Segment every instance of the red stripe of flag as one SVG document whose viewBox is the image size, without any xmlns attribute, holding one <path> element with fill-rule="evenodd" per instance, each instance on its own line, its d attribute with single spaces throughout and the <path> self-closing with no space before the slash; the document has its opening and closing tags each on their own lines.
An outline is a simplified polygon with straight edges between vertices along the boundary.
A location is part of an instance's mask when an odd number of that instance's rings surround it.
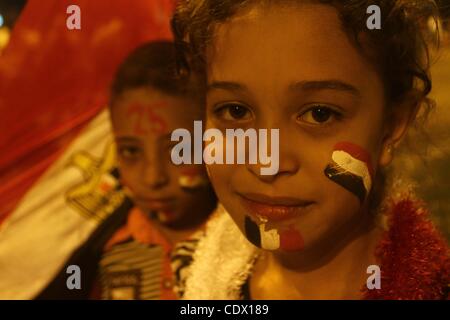
<svg viewBox="0 0 450 320">
<path fill-rule="evenodd" d="M 169 21 L 173 8 L 173 0 L 111 0 L 107 1 L 77 0 L 29 0 L 14 28 L 9 45 L 1 54 L 0 65 L 0 222 L 12 211 L 22 197 L 41 175 L 58 157 L 73 140 L 84 126 L 107 104 L 109 86 L 117 66 L 133 49 L 146 41 L 171 38 Z M 81 30 L 68 30 L 66 26 L 67 6 L 76 4 L 81 8 Z"/>
</svg>

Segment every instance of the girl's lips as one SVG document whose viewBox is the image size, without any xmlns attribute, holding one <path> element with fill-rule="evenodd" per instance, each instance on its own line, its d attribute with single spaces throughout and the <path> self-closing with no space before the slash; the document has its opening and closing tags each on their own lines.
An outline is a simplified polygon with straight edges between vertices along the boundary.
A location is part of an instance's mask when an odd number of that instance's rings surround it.
<svg viewBox="0 0 450 320">
<path fill-rule="evenodd" d="M 289 197 L 274 197 L 258 194 L 239 194 L 244 205 L 249 212 L 249 214 L 261 221 L 263 219 L 273 222 L 283 221 L 297 217 L 302 213 L 314 202 L 310 201 L 306 201 Z"/>
</svg>

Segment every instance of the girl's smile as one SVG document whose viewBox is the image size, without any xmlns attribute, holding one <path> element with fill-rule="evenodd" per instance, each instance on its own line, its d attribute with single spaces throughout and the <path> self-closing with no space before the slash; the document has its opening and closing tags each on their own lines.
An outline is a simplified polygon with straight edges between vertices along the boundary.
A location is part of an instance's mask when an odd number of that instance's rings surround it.
<svg viewBox="0 0 450 320">
<path fill-rule="evenodd" d="M 306 213 L 307 211 L 314 202 L 302 200 L 290 197 L 273 197 L 260 194 L 240 194 L 243 205 L 247 208 L 250 215 L 254 218 L 260 221 L 279 222 L 295 218 L 302 214 Z"/>
</svg>

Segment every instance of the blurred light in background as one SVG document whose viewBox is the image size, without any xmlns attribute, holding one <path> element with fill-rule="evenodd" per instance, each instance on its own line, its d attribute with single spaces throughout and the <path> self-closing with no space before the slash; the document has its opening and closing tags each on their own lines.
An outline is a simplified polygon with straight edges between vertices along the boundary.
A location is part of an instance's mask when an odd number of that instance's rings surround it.
<svg viewBox="0 0 450 320">
<path fill-rule="evenodd" d="M 4 18 L 2 14 L 0 14 L 0 53 L 4 47 L 5 48 L 9 41 L 10 35 L 9 29 L 5 26 L 4 28 L 4 22 L 5 22 Z"/>
<path fill-rule="evenodd" d="M 11 35 L 11 31 L 26 3 L 26 0 L 0 0 L 0 54 L 5 49 L 8 44 L 10 40 Z"/>
<path fill-rule="evenodd" d="M 10 32 L 9 28 L 5 27 L 1 28 L 0 29 L 0 52 L 5 48 L 9 41 L 10 37 Z"/>
<path fill-rule="evenodd" d="M 25 0 L 0 0 L 0 28 L 7 27 L 11 30 L 17 20 L 27 1 Z"/>
</svg>

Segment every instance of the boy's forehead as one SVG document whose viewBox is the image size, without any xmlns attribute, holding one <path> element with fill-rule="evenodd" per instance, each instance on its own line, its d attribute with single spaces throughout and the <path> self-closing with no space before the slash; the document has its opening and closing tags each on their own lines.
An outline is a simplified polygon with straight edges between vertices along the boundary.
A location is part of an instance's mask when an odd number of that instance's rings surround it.
<svg viewBox="0 0 450 320">
<path fill-rule="evenodd" d="M 167 134 L 178 128 L 190 128 L 195 120 L 201 119 L 201 110 L 202 106 L 198 105 L 193 101 L 186 97 L 171 96 L 153 89 L 140 88 L 126 91 L 111 110 L 113 123 L 115 130 L 128 131 L 132 130 L 134 133 L 143 135 L 150 134 Z"/>
</svg>

